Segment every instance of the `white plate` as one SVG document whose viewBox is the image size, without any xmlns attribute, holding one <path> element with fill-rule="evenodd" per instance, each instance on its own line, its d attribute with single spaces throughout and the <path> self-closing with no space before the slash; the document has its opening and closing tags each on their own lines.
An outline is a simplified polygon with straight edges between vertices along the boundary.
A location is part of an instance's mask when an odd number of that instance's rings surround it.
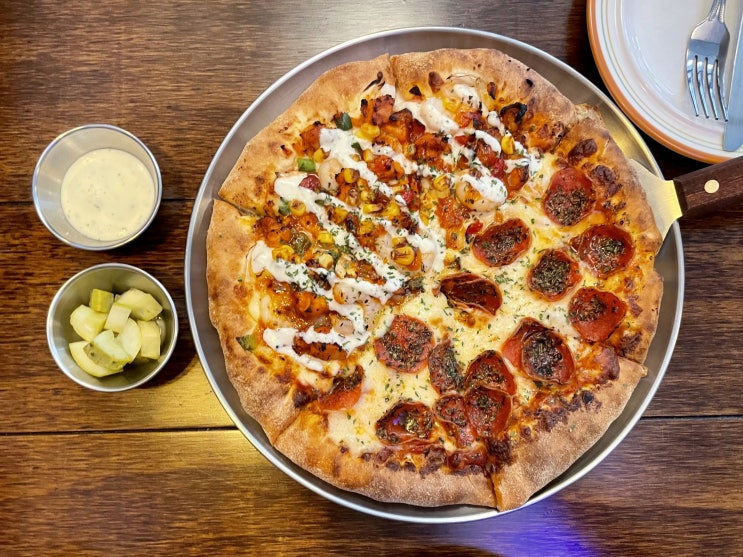
<svg viewBox="0 0 743 557">
<path fill-rule="evenodd" d="M 705 162 L 720 162 L 742 154 L 743 150 L 731 152 L 722 149 L 724 126 L 721 121 L 694 116 L 685 76 L 685 56 L 686 44 L 693 28 L 706 17 L 712 0 L 589 0 L 587 6 L 589 38 L 598 69 L 613 98 L 634 123 L 660 143 L 681 154 Z M 729 88 L 736 39 L 743 9 L 743 0 L 728 0 L 725 12 L 725 20 L 731 36 L 726 74 Z"/>
</svg>

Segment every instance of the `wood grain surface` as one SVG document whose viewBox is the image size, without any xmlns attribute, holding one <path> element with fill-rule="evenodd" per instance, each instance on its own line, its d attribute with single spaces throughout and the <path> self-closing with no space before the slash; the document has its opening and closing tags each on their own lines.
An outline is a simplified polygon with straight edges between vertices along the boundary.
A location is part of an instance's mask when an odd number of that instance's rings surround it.
<svg viewBox="0 0 743 557">
<path fill-rule="evenodd" d="M 573 0 L 383 0 L 372 3 L 286 0 L 271 3 L 185 0 L 177 2 L 70 2 L 4 0 L 0 12 L 0 370 L 0 555 L 460 555 L 464 556 L 743 555 L 743 397 L 740 390 L 743 323 L 743 209 L 732 206 L 708 216 L 681 221 L 685 266 L 683 315 L 676 349 L 659 390 L 631 434 L 597 467 L 556 495 L 516 512 L 470 523 L 429 525 L 402 523 L 363 514 L 315 495 L 269 463 L 235 427 L 206 380 L 188 325 L 183 264 L 191 212 L 202 178 L 225 135 L 251 102 L 285 72 L 324 50 L 371 32 L 414 26 L 466 27 L 501 34 L 529 43 L 566 62 L 603 89 L 588 42 L 585 1 Z M 58 370 L 45 344 L 45 318 L 51 298 L 66 279 L 88 266 L 112 260 L 137 265 L 155 275 L 172 293 L 182 322 L 176 354 L 161 375 L 144 387 L 116 395 L 79 388 Z M 156 155 L 163 175 L 163 203 L 155 221 L 142 238 L 114 252 L 84 252 L 60 243 L 42 226 L 32 203 L 31 180 L 36 160 L 52 138 L 68 129 L 91 121 L 116 124 L 138 135 Z M 644 137 L 666 177 L 672 177 L 703 167 Z"/>
</svg>

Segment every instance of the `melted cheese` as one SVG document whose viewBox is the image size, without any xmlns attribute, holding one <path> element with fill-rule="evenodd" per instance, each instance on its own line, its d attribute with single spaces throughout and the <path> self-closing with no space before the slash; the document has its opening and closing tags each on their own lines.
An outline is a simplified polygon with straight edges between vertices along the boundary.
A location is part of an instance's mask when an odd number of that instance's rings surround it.
<svg viewBox="0 0 743 557">
<path fill-rule="evenodd" d="M 509 266 L 493 270 L 480 262 L 467 249 L 461 253 L 445 248 L 445 232 L 435 219 L 422 220 L 389 185 L 379 180 L 359 154 L 359 149 L 389 157 L 409 173 L 436 179 L 438 171 L 415 162 L 385 145 L 377 145 L 349 130 L 323 128 L 320 133 L 320 145 L 328 160 L 356 171 L 370 186 L 397 203 L 417 225 L 415 234 L 398 228 L 387 219 L 367 214 L 327 193 L 313 191 L 300 185 L 307 173 L 294 172 L 278 176 L 274 184 L 274 192 L 286 201 L 298 200 L 317 218 L 321 226 L 332 235 L 335 244 L 350 251 L 356 259 L 370 263 L 384 282 L 377 284 L 351 277 L 340 278 L 332 269 L 313 268 L 274 257 L 271 248 L 259 241 L 248 257 L 252 273 L 269 272 L 276 280 L 288 283 L 326 299 L 330 310 L 347 319 L 351 327 L 343 331 L 320 332 L 311 327 L 305 330 L 282 326 L 264 329 L 263 338 L 268 346 L 301 364 L 298 380 L 311 386 L 339 371 L 341 365 L 298 353 L 292 348 L 297 337 L 309 343 L 333 343 L 352 353 L 364 370 L 363 395 L 354 409 L 329 413 L 330 431 L 357 455 L 376 445 L 375 423 L 396 401 L 390 396 L 420 400 L 431 407 L 437 398 L 426 369 L 416 374 L 399 373 L 384 366 L 374 356 L 373 341 L 387 330 L 393 309 L 386 308 L 372 320 L 367 319 L 364 297 L 373 298 L 382 306 L 407 283 L 408 276 L 386 261 L 383 256 L 361 246 L 355 236 L 329 219 L 327 207 L 332 206 L 383 226 L 388 237 L 401 237 L 420 251 L 428 277 L 444 272 L 446 259 L 459 259 L 461 268 L 489 277 L 500 285 L 505 302 L 494 318 L 475 327 L 463 323 L 438 289 L 437 281 L 428 278 L 421 293 L 404 301 L 395 311 L 416 316 L 433 328 L 436 343 L 449 338 L 464 366 L 486 348 L 500 349 L 522 316 L 530 314 L 541 305 L 532 293 L 511 285 L 524 284 L 524 276 L 537 260 L 539 248 L 555 238 L 539 237 L 554 228 L 538 226 L 539 220 L 546 218 L 541 211 L 507 202 L 507 191 L 502 181 L 493 176 L 477 157 L 474 150 L 464 146 L 455 137 L 468 134 L 485 143 L 496 155 L 502 151 L 500 140 L 484 131 L 460 127 L 447 112 L 441 100 L 434 97 L 421 102 L 396 99 L 394 110 L 406 108 L 431 132 L 445 134 L 451 148 L 448 162 L 452 168 L 470 167 L 452 172 L 452 181 L 464 181 L 499 209 L 505 220 L 511 213 L 532 221 L 533 239 L 531 253 Z M 527 187 L 544 189 L 546 185 L 540 180 L 541 154 L 529 152 L 515 140 L 514 151 L 520 158 L 507 158 L 506 172 L 518 167 L 528 167 L 531 180 Z M 452 89 L 462 102 L 482 110 L 487 122 L 503 136 L 509 135 L 495 111 L 487 112 L 475 88 L 465 84 L 456 84 Z M 337 301 L 333 291 L 338 285 L 346 295 L 342 304 Z M 330 288 L 326 289 L 312 278 L 313 273 L 320 275 Z M 558 307 L 555 312 L 566 323 L 567 310 Z M 381 93 L 395 95 L 394 86 L 384 85 Z M 461 157 L 467 158 L 467 165 L 457 164 Z M 366 423 L 360 423 L 357 416 L 366 416 Z"/>
</svg>

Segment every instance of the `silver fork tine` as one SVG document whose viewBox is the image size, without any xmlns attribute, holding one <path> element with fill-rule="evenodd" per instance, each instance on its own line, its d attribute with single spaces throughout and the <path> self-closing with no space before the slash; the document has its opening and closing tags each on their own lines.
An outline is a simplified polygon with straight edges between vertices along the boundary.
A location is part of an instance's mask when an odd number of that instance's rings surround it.
<svg viewBox="0 0 743 557">
<path fill-rule="evenodd" d="M 710 96 L 710 102 L 715 120 L 719 119 L 715 90 L 716 78 L 715 80 L 716 69 L 718 65 L 718 61 L 707 58 L 706 61 L 706 74 L 707 90 Z"/>
<path fill-rule="evenodd" d="M 725 94 L 724 73 L 724 68 L 720 65 L 719 58 L 715 65 L 715 71 L 716 77 L 718 98 L 723 115 L 724 120 L 727 121 L 728 119 L 727 103 Z"/>
<path fill-rule="evenodd" d="M 696 76 L 697 86 L 700 92 L 700 97 L 703 110 L 705 117 L 709 118 L 709 110 L 707 102 L 707 95 L 705 95 L 705 84 L 706 80 L 705 77 L 708 73 L 707 68 L 706 58 L 697 58 L 696 65 Z"/>
<path fill-rule="evenodd" d="M 724 21 L 724 13 L 726 0 L 713 0 L 707 17 L 693 29 L 687 44 L 686 55 L 686 77 L 693 108 L 696 116 L 700 115 L 700 104 L 705 117 L 710 119 L 710 111 L 717 121 L 722 116 L 724 120 L 728 119 L 725 92 L 724 66 L 729 42 L 729 33 Z"/>
</svg>

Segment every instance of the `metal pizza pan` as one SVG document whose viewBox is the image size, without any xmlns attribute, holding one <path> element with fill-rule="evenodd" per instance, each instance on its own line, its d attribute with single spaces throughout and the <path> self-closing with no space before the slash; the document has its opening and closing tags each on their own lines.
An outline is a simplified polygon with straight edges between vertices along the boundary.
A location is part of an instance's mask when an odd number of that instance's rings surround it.
<svg viewBox="0 0 743 557">
<path fill-rule="evenodd" d="M 227 375 L 218 335 L 209 320 L 206 275 L 206 236 L 211 216 L 212 202 L 247 141 L 288 107 L 309 84 L 323 72 L 342 63 L 372 58 L 385 53 L 396 54 L 445 48 L 493 48 L 501 50 L 536 70 L 553 83 L 576 104 L 585 103 L 598 107 L 613 137 L 628 157 L 636 160 L 660 176 L 660 171 L 644 141 L 630 122 L 605 94 L 588 80 L 565 63 L 530 45 L 507 37 L 477 30 L 442 27 L 422 27 L 401 29 L 364 36 L 332 48 L 302 63 L 266 89 L 237 120 L 215 154 L 198 191 L 190 221 L 185 258 L 185 282 L 188 317 L 198 355 L 212 388 L 236 426 L 266 459 L 300 484 L 325 498 L 338 504 L 373 516 L 414 523 L 457 523 L 489 518 L 505 514 L 493 509 L 463 505 L 430 508 L 380 502 L 330 485 L 297 466 L 271 445 L 259 424 L 244 411 Z M 650 371 L 636 389 L 623 412 L 600 440 L 560 476 L 530 498 L 527 506 L 542 500 L 574 483 L 600 463 L 626 436 L 642 415 L 660 384 L 670 360 L 678 334 L 683 301 L 684 277 L 683 252 L 679 227 L 674 222 L 657 258 L 656 267 L 665 283 L 657 331 L 645 362 Z"/>
</svg>

